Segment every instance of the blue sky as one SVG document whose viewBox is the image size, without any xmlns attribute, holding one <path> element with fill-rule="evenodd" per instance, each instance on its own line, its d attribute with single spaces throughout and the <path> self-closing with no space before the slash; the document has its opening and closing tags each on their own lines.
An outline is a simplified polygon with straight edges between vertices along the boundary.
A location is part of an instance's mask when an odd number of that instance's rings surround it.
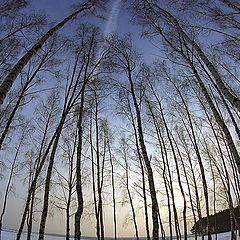
<svg viewBox="0 0 240 240">
<path fill-rule="evenodd" d="M 143 55 L 144 59 L 150 62 L 154 57 L 154 53 L 156 53 L 156 49 L 149 43 L 149 41 L 140 37 L 140 33 L 141 29 L 137 26 L 132 24 L 130 18 L 129 14 L 124 10 L 124 1 L 118 0 L 110 0 L 107 8 L 104 14 L 107 19 L 109 19 L 111 12 L 115 2 L 119 2 L 118 7 L 119 9 L 117 19 L 116 17 L 114 26 L 111 26 L 111 30 L 115 30 L 116 33 L 122 35 L 127 33 L 131 33 L 133 41 L 135 45 Z M 32 0 L 32 7 L 37 11 L 42 10 L 46 13 L 49 20 L 55 22 L 61 21 L 64 17 L 68 16 L 71 11 L 71 5 L 79 2 L 76 0 Z M 84 19 L 84 21 L 88 21 L 95 24 L 101 28 L 103 33 L 104 33 L 108 25 L 107 20 L 105 21 L 99 18 L 93 17 L 88 19 Z M 71 23 L 67 23 L 61 31 L 69 31 L 71 28 Z"/>
</svg>

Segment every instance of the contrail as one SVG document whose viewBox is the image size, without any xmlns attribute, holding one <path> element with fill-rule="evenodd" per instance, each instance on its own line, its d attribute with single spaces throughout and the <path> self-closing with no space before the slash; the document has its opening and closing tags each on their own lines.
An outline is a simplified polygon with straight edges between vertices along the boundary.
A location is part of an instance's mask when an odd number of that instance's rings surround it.
<svg viewBox="0 0 240 240">
<path fill-rule="evenodd" d="M 106 36 L 112 33 L 116 29 L 118 16 L 121 8 L 120 5 L 120 4 L 122 0 L 115 0 L 112 7 L 110 14 L 108 18 L 108 21 L 107 21 L 104 33 L 104 36 Z"/>
<path fill-rule="evenodd" d="M 117 26 L 117 22 L 119 13 L 121 8 L 120 5 L 120 4 L 122 0 L 115 0 L 113 4 L 107 21 L 104 32 L 103 33 L 104 37 L 108 37 L 110 34 L 114 32 Z M 98 60 L 101 59 L 101 55 L 102 55 L 106 46 L 104 46 L 105 44 L 104 45 L 100 47 L 97 53 L 97 58 Z"/>
</svg>

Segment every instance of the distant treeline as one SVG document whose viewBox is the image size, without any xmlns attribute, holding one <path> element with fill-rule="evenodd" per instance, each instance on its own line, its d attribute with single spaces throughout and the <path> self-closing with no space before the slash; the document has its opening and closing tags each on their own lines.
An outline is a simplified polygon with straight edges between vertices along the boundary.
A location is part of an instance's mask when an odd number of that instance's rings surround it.
<svg viewBox="0 0 240 240">
<path fill-rule="evenodd" d="M 230 214 L 230 209 L 225 209 L 225 210 L 209 216 L 210 229 L 211 233 L 219 233 L 231 231 Z M 205 234 L 207 233 L 207 217 L 203 217 L 203 218 L 197 221 L 194 225 L 191 230 L 192 233 Z M 235 224 L 234 229 L 240 229 L 240 207 L 235 207 L 237 208 L 233 208 L 233 214 L 235 221 L 234 220 Z"/>
</svg>

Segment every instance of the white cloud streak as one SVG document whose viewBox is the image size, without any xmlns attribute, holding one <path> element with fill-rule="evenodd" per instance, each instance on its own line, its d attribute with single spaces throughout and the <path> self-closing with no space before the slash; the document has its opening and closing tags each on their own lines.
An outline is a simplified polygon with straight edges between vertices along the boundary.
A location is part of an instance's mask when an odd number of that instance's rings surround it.
<svg viewBox="0 0 240 240">
<path fill-rule="evenodd" d="M 116 30 L 118 17 L 121 7 L 120 6 L 122 0 L 115 0 L 112 6 L 112 7 L 109 17 L 108 16 L 108 21 L 107 21 L 104 33 L 104 36 L 106 36 L 112 33 Z"/>
<path fill-rule="evenodd" d="M 115 0 L 112 6 L 107 22 L 103 33 L 105 38 L 116 30 L 118 17 L 119 13 L 121 9 L 121 7 L 120 5 L 122 0 Z M 104 45 L 100 47 L 97 53 L 97 59 L 99 60 L 104 52 L 105 47 Z M 95 72 L 97 71 L 96 69 Z"/>
</svg>

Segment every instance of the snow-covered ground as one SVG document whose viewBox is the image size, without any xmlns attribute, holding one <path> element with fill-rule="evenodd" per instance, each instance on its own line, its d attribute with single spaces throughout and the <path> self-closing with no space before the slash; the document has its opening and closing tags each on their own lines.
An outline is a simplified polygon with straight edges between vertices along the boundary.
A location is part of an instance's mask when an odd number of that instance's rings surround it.
<svg viewBox="0 0 240 240">
<path fill-rule="evenodd" d="M 3 231 L 2 234 L 2 240 L 15 240 L 16 238 L 16 233 L 12 232 Z M 65 238 L 63 235 L 62 237 L 56 236 L 49 236 L 49 235 L 44 238 L 47 240 L 65 240 Z M 37 234 L 32 234 L 31 240 L 37 240 L 38 238 L 37 239 Z M 22 240 L 26 240 L 26 235 L 27 234 L 23 233 L 21 239 Z"/>
<path fill-rule="evenodd" d="M 217 240 L 229 240 L 231 239 L 231 235 L 230 232 L 225 232 L 227 233 L 222 233 L 217 235 Z M 216 239 L 216 235 L 212 235 L 212 240 L 215 240 Z M 193 240 L 196 238 L 192 237 L 189 237 L 188 240 Z M 238 235 L 236 239 L 236 240 L 240 240 L 240 238 Z M 207 236 L 205 236 L 204 239 L 208 240 L 207 239 Z M 201 237 L 198 238 L 199 240 L 202 239 Z"/>
<path fill-rule="evenodd" d="M 3 231 L 2 234 L 2 240 L 15 240 L 16 238 L 16 233 L 12 232 Z M 224 233 L 218 234 L 217 239 L 220 240 L 230 240 L 230 233 L 228 232 L 226 233 Z M 45 240 L 64 240 L 65 238 L 64 236 L 60 237 L 61 236 L 51 236 L 47 235 L 45 238 Z M 33 234 L 31 240 L 36 240 L 38 239 L 36 234 Z M 26 239 L 26 235 L 24 233 L 21 238 L 21 240 L 25 240 Z M 189 237 L 188 240 L 193 240 L 196 238 L 192 237 Z M 215 236 L 213 236 L 212 240 L 215 240 Z M 240 238 L 238 235 L 237 240 L 240 240 Z M 200 240 L 201 238 L 202 237 L 197 238 Z M 206 237 L 203 239 L 207 239 L 207 237 Z M 81 239 L 84 240 L 84 238 Z M 108 239 L 107 237 L 106 239 Z M 129 238 L 127 239 L 129 240 Z"/>
</svg>

